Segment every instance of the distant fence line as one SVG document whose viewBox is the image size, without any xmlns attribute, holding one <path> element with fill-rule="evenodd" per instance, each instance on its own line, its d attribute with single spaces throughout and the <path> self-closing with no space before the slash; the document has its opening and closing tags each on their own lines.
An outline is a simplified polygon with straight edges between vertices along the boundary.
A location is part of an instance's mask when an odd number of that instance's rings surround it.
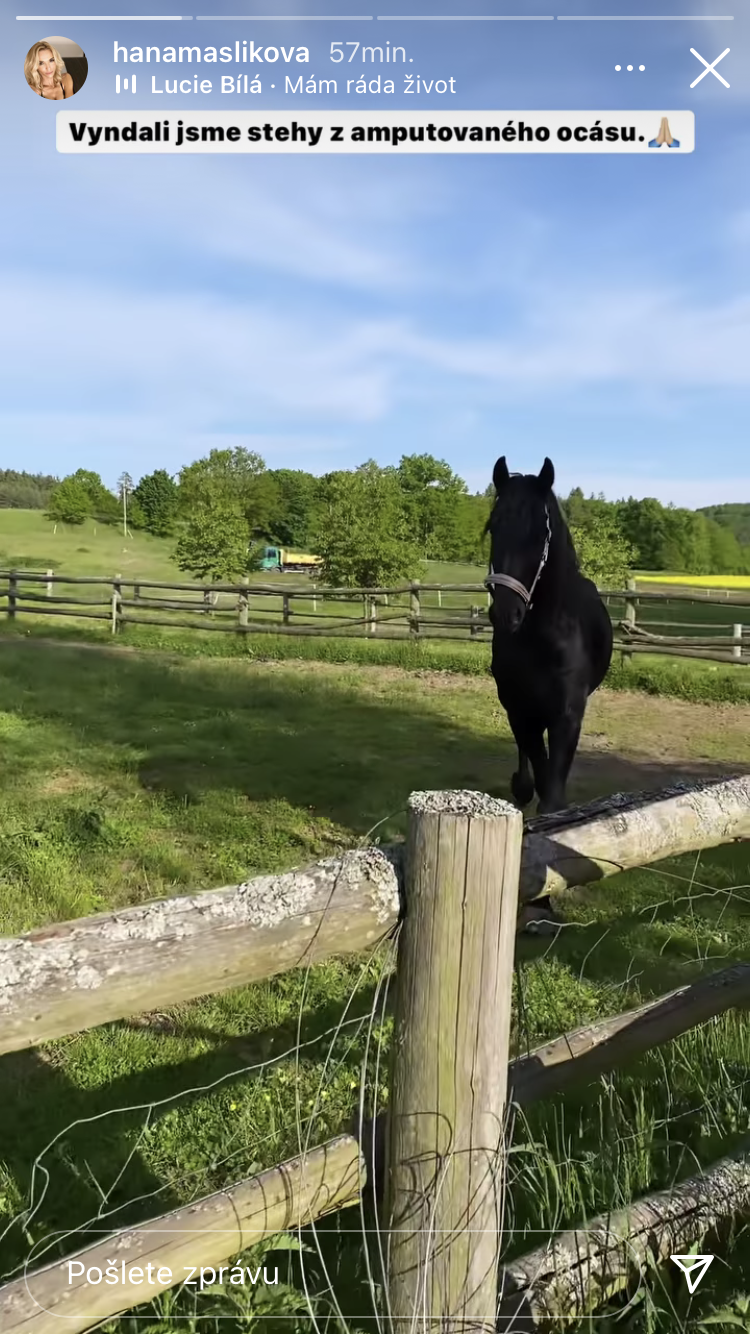
<svg viewBox="0 0 750 1334">
<path fill-rule="evenodd" d="M 392 587 L 353 588 L 293 587 L 247 580 L 233 583 L 168 582 L 124 576 L 75 576 L 46 571 L 0 570 L 0 604 L 4 599 L 9 620 L 21 615 L 65 616 L 108 622 L 114 635 L 131 625 L 205 630 L 236 634 L 270 633 L 279 635 L 369 637 L 384 639 L 491 639 L 492 628 L 486 613 L 490 598 L 482 583 L 438 583 L 415 581 Z M 691 657 L 730 663 L 750 663 L 750 592 L 676 587 L 662 590 L 640 589 L 632 578 L 627 589 L 601 591 L 614 622 L 616 648 L 626 660 L 638 653 Z M 638 606 L 681 603 L 748 610 L 747 621 L 665 620 L 638 621 Z M 625 607 L 622 618 L 613 613 L 613 604 Z M 476 594 L 476 602 L 462 600 Z M 90 596 L 78 593 L 91 588 Z M 700 633 L 674 634 L 681 630 Z M 193 619 L 178 619 L 180 613 Z"/>
</svg>

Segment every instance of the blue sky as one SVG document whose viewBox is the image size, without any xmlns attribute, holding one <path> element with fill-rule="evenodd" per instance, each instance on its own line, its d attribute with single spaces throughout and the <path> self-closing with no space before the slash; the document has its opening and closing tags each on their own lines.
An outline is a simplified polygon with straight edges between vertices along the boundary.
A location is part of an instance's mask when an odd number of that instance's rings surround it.
<svg viewBox="0 0 750 1334">
<path fill-rule="evenodd" d="M 63 474 L 79 466 L 96 468 L 111 486 L 125 468 L 136 478 L 158 466 L 171 472 L 214 447 L 244 445 L 261 453 L 269 465 L 324 471 L 426 450 L 444 458 L 476 489 L 485 487 L 500 452 L 518 469 L 538 469 L 546 453 L 555 461 L 561 493 L 576 485 L 608 495 L 653 495 L 680 505 L 750 500 L 750 249 L 748 0 L 569 0 L 549 7 L 541 0 L 464 0 L 463 11 L 475 14 L 736 14 L 733 22 L 286 22 L 251 20 L 167 23 L 2 20 L 3 195 L 0 270 L 0 424 L 3 465 Z M 113 45 L 226 44 L 241 39 L 310 46 L 311 62 L 296 69 L 341 81 L 363 67 L 330 64 L 330 40 L 403 43 L 422 76 L 456 79 L 455 109 L 688 108 L 696 112 L 696 150 L 692 155 L 485 157 L 138 157 L 58 155 L 54 145 L 56 105 L 33 97 L 23 78 L 23 57 L 33 41 L 60 33 L 83 46 L 91 69 L 74 111 L 157 106 L 147 88 L 126 102 L 114 92 Z M 231 98 L 231 106 L 312 112 L 318 107 L 415 108 L 414 96 L 286 98 L 266 66 L 262 97 Z M 331 13 L 331 2 L 202 0 L 202 13 Z M 455 14 L 449 0 L 389 2 L 387 13 Z M 700 68 L 689 47 L 711 60 L 730 47 L 720 66 L 730 90 L 710 75 L 689 89 Z M 229 98 L 169 97 L 168 113 L 228 106 Z M 81 8 L 92 14 L 128 13 L 127 0 L 92 2 Z M 333 12 L 375 14 L 378 8 L 334 0 Z M 422 108 L 445 109 L 445 96 L 422 96 Z"/>
</svg>

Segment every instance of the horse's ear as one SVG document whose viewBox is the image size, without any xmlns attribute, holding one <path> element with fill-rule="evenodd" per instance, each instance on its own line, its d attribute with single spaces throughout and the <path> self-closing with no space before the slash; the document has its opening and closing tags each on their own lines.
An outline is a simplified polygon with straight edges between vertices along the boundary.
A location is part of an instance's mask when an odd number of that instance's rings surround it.
<svg viewBox="0 0 750 1334">
<path fill-rule="evenodd" d="M 554 467 L 550 459 L 546 456 L 538 477 L 537 482 L 540 490 L 545 493 L 551 490 L 554 483 L 555 476 Z"/>
<path fill-rule="evenodd" d="M 509 479 L 510 474 L 507 465 L 505 456 L 501 456 L 496 463 L 493 472 L 493 483 L 498 493 L 504 485 Z"/>
</svg>

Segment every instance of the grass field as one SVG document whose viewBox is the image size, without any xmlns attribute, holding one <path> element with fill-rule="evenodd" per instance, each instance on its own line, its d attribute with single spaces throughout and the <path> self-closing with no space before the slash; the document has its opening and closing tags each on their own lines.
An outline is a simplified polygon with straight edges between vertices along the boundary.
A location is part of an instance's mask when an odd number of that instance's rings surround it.
<svg viewBox="0 0 750 1334">
<path fill-rule="evenodd" d="M 121 532 L 89 522 L 74 530 L 51 526 L 40 511 L 0 510 L 0 568 L 113 578 L 116 574 L 133 581 L 191 582 L 171 561 L 171 543 L 140 533 L 124 538 Z M 202 594 L 141 589 L 137 605 L 124 606 L 127 622 L 121 632 L 133 644 L 164 643 L 176 632 L 175 620 L 228 642 L 238 619 L 236 595 L 220 595 L 209 617 L 204 612 Z M 477 584 L 476 591 L 421 591 L 421 613 L 430 623 L 421 627 L 423 637 L 470 643 L 471 607 L 475 607 L 475 642 L 489 641 L 490 629 L 485 613 L 487 595 L 481 588 L 485 569 L 468 565 L 428 562 L 423 579 L 424 584 Z M 332 601 L 310 596 L 315 586 L 307 576 L 263 574 L 254 576 L 252 583 L 279 588 L 279 595 L 249 595 L 249 623 L 259 626 L 279 624 L 284 610 L 283 593 L 288 594 L 289 623 L 331 634 L 337 625 L 345 631 L 357 619 L 370 614 L 360 599 Z M 61 625 L 76 627 L 87 635 L 110 626 L 112 587 L 54 584 L 55 597 L 86 599 L 85 616 L 53 615 L 45 597 L 46 585 L 19 580 L 21 605 L 37 611 L 19 610 L 16 620 L 32 633 L 60 633 Z M 638 622 L 660 634 L 730 636 L 734 623 L 750 623 L 750 608 L 669 601 L 656 603 L 640 602 L 637 606 Z M 406 636 L 409 597 L 378 605 L 377 639 Z M 638 576 L 647 587 L 701 581 L 701 576 Z M 613 598 L 608 605 L 615 623 L 625 617 L 625 602 Z M 177 610 L 155 608 L 152 600 L 167 599 L 177 604 Z M 132 601 L 135 591 L 125 585 L 122 596 Z M 237 653 L 228 643 L 222 652 Z M 745 587 L 735 580 L 735 592 Z"/>
<path fill-rule="evenodd" d="M 470 787 L 505 792 L 513 756 L 507 727 L 488 680 L 374 666 L 226 661 L 22 643 L 0 642 L 0 931 L 6 933 L 156 896 L 227 884 L 350 846 L 376 828 L 384 840 L 403 833 L 405 798 L 416 787 Z M 8 1274 L 31 1252 L 55 1245 L 55 1231 L 137 1222 L 272 1163 L 341 1129 L 355 1110 L 363 1060 L 368 1099 L 381 1100 L 368 1030 L 387 1053 L 391 1021 L 381 995 L 382 959 L 376 957 L 325 966 L 88 1033 L 0 1060 L 0 1272 Z M 734 1148 L 750 1130 L 749 1026 L 730 1015 L 585 1090 L 540 1104 L 515 1122 L 509 1205 L 515 1252 L 539 1243 L 540 1235 L 682 1177 Z M 513 1042 L 517 1051 L 750 954 L 750 847 L 738 844 L 624 876 L 566 897 L 567 926 L 557 941 L 521 943 Z M 570 798 L 749 768 L 750 706 L 713 706 L 608 692 L 592 699 Z M 301 1262 L 319 1321 L 330 1311 L 323 1260 L 351 1328 L 367 1329 L 371 1307 L 356 1209 L 318 1229 L 322 1254 L 267 1251 L 289 1288 L 167 1296 L 133 1318 L 108 1323 L 111 1334 L 187 1331 L 238 1334 L 263 1317 L 275 1330 L 310 1329 L 300 1274 Z M 698 1328 L 697 1316 L 737 1302 L 750 1283 L 750 1259 L 740 1236 L 727 1265 L 715 1265 L 691 1303 L 670 1282 L 617 1327 L 639 1334 Z"/>
</svg>

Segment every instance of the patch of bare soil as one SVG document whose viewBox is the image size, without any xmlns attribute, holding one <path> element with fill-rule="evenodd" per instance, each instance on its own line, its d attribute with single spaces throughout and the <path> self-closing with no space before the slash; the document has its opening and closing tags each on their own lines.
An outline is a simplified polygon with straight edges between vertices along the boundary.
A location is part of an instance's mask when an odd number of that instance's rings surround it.
<svg viewBox="0 0 750 1334">
<path fill-rule="evenodd" d="M 642 788 L 660 786 L 667 782 L 736 774 L 750 771 L 750 705 L 703 704 L 643 695 L 633 692 L 603 692 L 590 700 L 572 776 L 573 781 L 586 783 L 589 774 L 594 769 L 599 786 L 616 790 L 634 787 L 633 778 L 639 777 Z"/>
<path fill-rule="evenodd" d="M 63 795 L 93 788 L 97 786 L 90 777 L 74 770 L 64 770 L 52 774 L 39 784 L 39 793 L 46 796 Z"/>
</svg>

